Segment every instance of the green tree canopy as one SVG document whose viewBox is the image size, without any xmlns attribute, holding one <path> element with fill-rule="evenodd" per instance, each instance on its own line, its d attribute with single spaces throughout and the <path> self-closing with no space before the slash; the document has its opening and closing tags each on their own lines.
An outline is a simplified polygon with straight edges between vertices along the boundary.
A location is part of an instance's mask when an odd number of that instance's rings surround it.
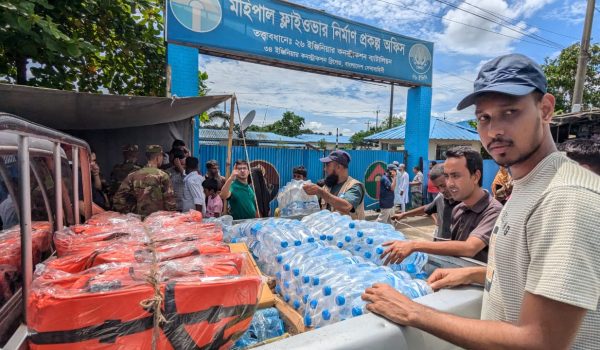
<svg viewBox="0 0 600 350">
<path fill-rule="evenodd" d="M 389 124 L 389 116 L 377 127 L 372 127 L 367 130 L 363 130 L 358 132 L 353 135 L 350 139 L 354 148 L 361 147 L 367 147 L 376 144 L 373 142 L 363 140 L 367 137 L 380 132 L 386 130 L 390 129 Z M 392 128 L 400 126 L 405 124 L 405 118 L 397 116 L 392 116 Z"/>
<path fill-rule="evenodd" d="M 552 94 L 556 97 L 556 105 L 555 110 L 558 112 L 569 112 L 571 108 L 572 97 L 574 89 L 580 46 L 578 43 L 563 49 L 557 58 L 552 59 L 547 57 L 542 67 L 548 80 L 548 92 Z M 590 46 L 590 58 L 587 65 L 587 69 L 583 95 L 583 104 L 600 107 L 600 44 L 594 44 Z"/>
<path fill-rule="evenodd" d="M 0 0 L 0 80 L 60 89 L 96 92 L 106 89 L 111 93 L 165 96 L 165 48 L 163 36 L 162 0 L 82 0 L 78 1 L 64 0 Z M 30 66 L 31 76 L 27 76 L 27 66 Z"/>
<path fill-rule="evenodd" d="M 305 119 L 291 111 L 287 111 L 282 115 L 282 119 L 275 122 L 271 124 L 263 126 L 257 126 L 253 125 L 248 128 L 248 131 L 253 131 L 272 132 L 277 134 L 286 136 L 293 137 L 297 136 L 303 133 L 306 133 L 311 130 L 306 129 L 302 129 L 305 123 Z"/>
</svg>

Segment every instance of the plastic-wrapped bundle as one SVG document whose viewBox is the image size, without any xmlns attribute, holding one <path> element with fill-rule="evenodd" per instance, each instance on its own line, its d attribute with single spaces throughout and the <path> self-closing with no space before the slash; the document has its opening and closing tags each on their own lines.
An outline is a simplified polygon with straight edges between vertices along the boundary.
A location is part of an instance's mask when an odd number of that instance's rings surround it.
<svg viewBox="0 0 600 350">
<path fill-rule="evenodd" d="M 286 184 L 278 193 L 277 198 L 281 217 L 286 217 L 302 215 L 308 215 L 320 210 L 318 197 L 314 195 L 309 195 L 302 189 L 303 185 L 312 183 L 309 180 L 305 181 L 293 180 Z"/>
<path fill-rule="evenodd" d="M 62 258 L 49 261 L 46 265 L 50 268 L 73 273 L 94 267 L 102 264 L 124 262 L 151 263 L 155 257 L 157 261 L 161 262 L 191 256 L 230 253 L 230 247 L 222 242 L 204 241 L 185 241 L 183 242 L 171 243 L 163 245 L 158 245 L 151 249 L 148 245 L 142 244 L 123 244 L 123 242 L 114 242 L 96 249 L 83 251 L 78 254 L 72 254 L 64 256 Z"/>
<path fill-rule="evenodd" d="M 293 246 L 300 246 L 301 244 L 310 243 L 315 241 L 307 227 L 297 220 L 274 218 L 270 218 L 265 220 L 254 220 L 237 225 L 234 228 L 247 244 L 256 258 L 258 264 L 263 272 L 269 275 L 274 275 L 276 266 L 275 261 L 275 256 L 281 252 Z"/>
<path fill-rule="evenodd" d="M 223 240 L 226 242 L 230 242 L 234 236 L 233 227 L 233 217 L 229 215 L 225 215 L 217 218 L 207 218 L 203 219 L 203 223 L 214 223 L 221 227 L 223 234 Z"/>
<path fill-rule="evenodd" d="M 99 247 L 108 245 L 117 240 L 124 243 L 128 243 L 132 242 L 136 244 L 148 242 L 147 232 L 141 223 L 133 223 L 129 224 L 107 225 L 99 225 L 99 226 L 84 224 L 64 228 L 56 232 L 54 236 L 54 243 L 59 257 L 70 254 L 96 249 Z"/>
<path fill-rule="evenodd" d="M 150 227 L 154 226 L 159 227 L 179 226 L 180 224 L 187 223 L 198 223 L 202 222 L 202 213 L 198 211 L 194 210 L 189 210 L 188 212 L 184 213 L 164 211 L 160 211 L 153 213 L 144 219 L 144 224 Z"/>
<path fill-rule="evenodd" d="M 20 226 L 15 226 L 7 230 L 0 231 L 0 265 L 6 265 L 13 266 L 19 271 L 21 267 L 21 241 Z M 33 262 L 34 266 L 50 254 L 51 247 L 52 227 L 48 222 L 34 222 L 32 225 L 32 242 Z"/>
<path fill-rule="evenodd" d="M 109 211 L 99 213 L 94 215 L 94 216 L 87 220 L 86 224 L 95 226 L 106 225 L 112 225 L 127 224 L 131 223 L 136 224 L 141 222 L 140 216 L 135 214 L 122 214 L 117 212 Z"/>
<path fill-rule="evenodd" d="M 104 264 L 76 273 L 70 273 L 39 265 L 29 298 L 28 324 L 30 328 L 29 347 L 33 349 L 106 349 L 151 349 L 154 335 L 158 349 L 214 348 L 229 348 L 248 327 L 258 299 L 261 279 L 248 268 L 247 254 L 223 254 L 213 256 L 195 256 L 161 262 L 157 264 L 121 263 Z"/>
<path fill-rule="evenodd" d="M 277 255 L 276 260 L 279 265 L 279 270 L 276 274 L 277 281 L 276 292 L 282 296 L 284 300 L 297 310 L 304 315 L 305 325 L 309 327 L 320 327 L 335 322 L 360 315 L 366 312 L 365 303 L 360 297 L 366 288 L 375 283 L 386 283 L 392 286 L 410 298 L 417 298 L 433 292 L 423 280 L 413 280 L 408 273 L 401 271 L 394 271 L 388 267 L 376 265 L 360 257 L 332 246 L 326 246 L 319 242 L 315 242 L 292 248 Z"/>
<path fill-rule="evenodd" d="M 279 311 L 275 308 L 267 308 L 265 309 L 257 310 L 253 317 L 251 325 L 241 338 L 234 344 L 234 349 L 242 349 L 272 338 L 275 338 L 283 335 L 285 331 L 284 324 L 279 315 Z"/>
<path fill-rule="evenodd" d="M 309 227 L 313 237 L 326 243 L 348 251 L 355 255 L 360 256 L 378 265 L 382 265 L 383 261 L 380 257 L 385 250 L 383 243 L 395 240 L 406 240 L 405 236 L 391 225 L 382 223 L 359 220 L 353 220 L 349 217 L 324 210 L 302 218 L 302 223 Z M 414 276 L 423 277 L 423 268 L 427 262 L 428 257 L 426 253 L 416 252 L 408 256 L 404 261 L 399 264 L 393 264 L 389 266 L 394 270 L 407 272 Z"/>
</svg>

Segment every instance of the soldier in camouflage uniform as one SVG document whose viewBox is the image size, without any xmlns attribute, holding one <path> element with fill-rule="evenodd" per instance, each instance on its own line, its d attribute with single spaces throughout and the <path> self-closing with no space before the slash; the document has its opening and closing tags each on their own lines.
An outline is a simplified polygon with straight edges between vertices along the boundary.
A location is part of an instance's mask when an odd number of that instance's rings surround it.
<svg viewBox="0 0 600 350">
<path fill-rule="evenodd" d="M 132 144 L 128 144 L 123 146 L 122 150 L 124 159 L 123 163 L 115 165 L 112 170 L 110 177 L 110 181 L 109 194 L 112 197 L 116 193 L 124 179 L 131 173 L 141 169 L 142 167 L 137 164 L 138 150 L 138 145 Z"/>
<path fill-rule="evenodd" d="M 168 174 L 157 168 L 162 162 L 162 148 L 158 145 L 150 145 L 146 147 L 146 156 L 148 160 L 148 164 L 143 168 L 128 175 L 122 183 L 114 197 L 114 210 L 124 213 L 131 212 L 145 217 L 154 212 L 163 210 L 172 211 L 176 210 L 176 204 L 173 189 Z"/>
</svg>

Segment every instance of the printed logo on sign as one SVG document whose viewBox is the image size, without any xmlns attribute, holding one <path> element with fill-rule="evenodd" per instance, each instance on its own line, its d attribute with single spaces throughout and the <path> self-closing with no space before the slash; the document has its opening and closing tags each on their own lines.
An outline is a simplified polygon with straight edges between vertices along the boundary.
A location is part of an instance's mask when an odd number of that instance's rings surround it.
<svg viewBox="0 0 600 350">
<path fill-rule="evenodd" d="M 385 173 L 387 165 L 385 162 L 380 161 L 376 161 L 369 166 L 366 171 L 364 181 L 366 190 L 366 194 L 372 199 L 377 200 L 380 198 L 380 188 L 379 184 L 382 177 Z"/>
<path fill-rule="evenodd" d="M 409 60 L 411 68 L 418 74 L 424 74 L 428 72 L 431 67 L 432 59 L 431 53 L 427 47 L 423 44 L 417 43 L 411 47 L 409 54 Z"/>
<path fill-rule="evenodd" d="M 222 17 L 222 10 L 219 0 L 171 0 L 170 3 L 171 9 L 176 19 L 186 28 L 195 32 L 203 33 L 212 31 L 220 24 Z"/>
</svg>

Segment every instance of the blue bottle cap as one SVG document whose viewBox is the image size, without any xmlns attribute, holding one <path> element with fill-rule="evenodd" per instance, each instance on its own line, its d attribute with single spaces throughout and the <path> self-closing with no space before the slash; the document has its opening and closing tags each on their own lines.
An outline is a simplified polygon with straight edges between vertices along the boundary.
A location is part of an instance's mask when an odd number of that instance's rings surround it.
<svg viewBox="0 0 600 350">
<path fill-rule="evenodd" d="M 281 272 L 277 272 L 276 275 L 276 279 L 281 279 Z"/>
<path fill-rule="evenodd" d="M 343 242 L 338 242 L 337 245 L 338 248 L 343 248 Z"/>
<path fill-rule="evenodd" d="M 331 287 L 329 286 L 325 286 L 323 289 L 324 295 L 327 296 L 331 295 L 332 291 Z"/>
<path fill-rule="evenodd" d="M 320 278 L 318 277 L 313 277 L 313 285 L 315 286 L 320 284 Z"/>
<path fill-rule="evenodd" d="M 287 293 L 284 297 L 284 300 L 287 304 L 290 300 L 290 297 Z"/>
<path fill-rule="evenodd" d="M 357 244 L 356 246 L 355 244 L 355 251 L 357 251 L 357 252 L 361 250 L 361 246 Z"/>
<path fill-rule="evenodd" d="M 293 305 L 294 309 L 298 310 L 300 306 L 300 302 L 298 300 L 294 300 Z"/>
<path fill-rule="evenodd" d="M 353 229 L 357 226 L 356 225 L 354 222 L 350 222 L 349 224 L 349 228 L 352 229 Z"/>
<path fill-rule="evenodd" d="M 366 259 L 370 259 L 372 257 L 372 253 L 370 252 L 365 252 L 364 256 Z"/>
<path fill-rule="evenodd" d="M 350 235 L 346 235 L 344 239 L 345 239 L 346 242 L 351 242 L 352 238 Z"/>
<path fill-rule="evenodd" d="M 304 294 L 306 295 L 303 295 L 302 300 L 303 298 L 303 302 L 305 305 L 308 301 L 309 294 L 308 296 L 308 294 Z"/>
<path fill-rule="evenodd" d="M 287 290 L 288 289 L 290 288 L 290 284 L 289 281 L 284 281 L 284 286 Z"/>
<path fill-rule="evenodd" d="M 276 293 L 281 295 L 281 288 L 278 284 L 275 288 Z"/>
<path fill-rule="evenodd" d="M 310 306 L 312 309 L 316 309 L 317 305 L 318 305 L 318 301 L 315 299 L 313 299 L 312 301 L 311 299 Z"/>
<path fill-rule="evenodd" d="M 306 327 L 311 327 L 312 321 L 311 322 L 311 317 L 308 315 L 307 314 L 304 318 L 304 323 Z"/>
<path fill-rule="evenodd" d="M 384 250 L 382 247 L 378 247 L 377 249 L 376 247 L 376 253 L 379 255 L 383 254 Z"/>
<path fill-rule="evenodd" d="M 284 264 L 284 270 L 286 271 L 290 271 L 290 265 L 288 264 Z"/>
<path fill-rule="evenodd" d="M 367 244 L 373 244 L 373 239 L 370 237 L 366 239 Z"/>
<path fill-rule="evenodd" d="M 331 314 L 328 309 L 324 309 L 326 310 L 323 310 L 322 315 L 323 319 L 327 321 L 330 320 L 331 316 Z"/>
<path fill-rule="evenodd" d="M 364 232 L 359 230 L 358 232 L 357 230 L 357 237 L 358 237 L 360 238 L 364 236 Z"/>
<path fill-rule="evenodd" d="M 231 243 L 237 243 L 237 238 L 232 238 Z"/>
<path fill-rule="evenodd" d="M 299 240 L 295 240 L 294 243 L 295 246 L 300 246 L 302 242 Z"/>
<path fill-rule="evenodd" d="M 340 295 L 339 294 L 336 298 L 336 303 L 339 307 L 340 306 L 344 305 L 346 301 L 344 296 Z"/>
<path fill-rule="evenodd" d="M 315 238 L 313 237 L 309 237 L 308 240 L 309 243 L 311 243 L 315 242 Z"/>
<path fill-rule="evenodd" d="M 326 240 L 327 238 L 328 237 L 324 234 L 322 234 L 319 236 L 320 240 Z"/>
<path fill-rule="evenodd" d="M 300 272 L 298 268 L 294 268 L 293 271 L 293 275 L 297 277 L 298 275 L 299 277 L 299 272 Z"/>
<path fill-rule="evenodd" d="M 406 267 L 406 272 L 410 273 L 413 274 L 411 273 L 416 273 L 416 269 L 415 265 L 411 263 L 412 264 L 407 264 Z"/>
<path fill-rule="evenodd" d="M 421 273 L 418 273 L 414 276 L 418 279 L 421 279 L 426 280 L 428 276 L 427 273 L 423 272 L 419 272 Z"/>
<path fill-rule="evenodd" d="M 356 306 L 352 308 L 352 314 L 354 317 L 362 315 L 363 313 L 362 309 L 360 307 L 356 307 Z"/>
<path fill-rule="evenodd" d="M 328 241 L 332 241 L 334 237 L 331 235 L 327 235 L 327 239 Z"/>
<path fill-rule="evenodd" d="M 310 282 L 310 277 L 306 275 L 302 277 L 303 284 L 304 282 L 305 284 Z"/>
</svg>

